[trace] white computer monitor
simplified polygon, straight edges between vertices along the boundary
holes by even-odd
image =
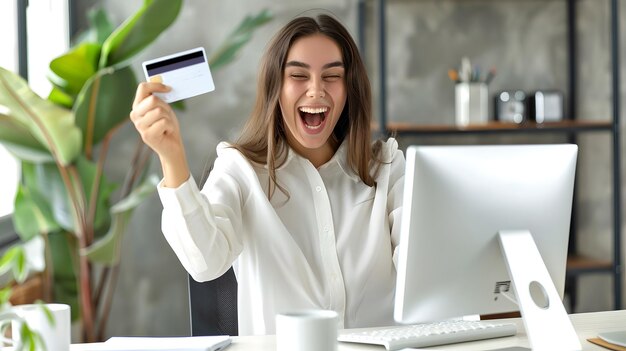
[[[548,310],[547,306],[531,306],[525,310],[509,299],[515,293],[511,275],[518,276],[518,285],[525,285],[524,279],[543,282],[535,273],[534,267],[543,261],[555,288],[549,308],[562,308],[557,313],[565,314],[562,303],[577,153],[577,146],[568,144],[552,145],[412,146],[407,149],[405,183],[394,317],[400,323],[419,323],[472,315],[480,315],[522,310],[525,319],[534,313],[535,308]],[[541,256],[538,260],[532,259],[532,248],[522,248],[525,243],[508,242],[509,254],[505,260],[499,233],[512,230],[530,234]],[[533,300],[548,299],[546,283],[538,289],[539,294],[532,293]],[[517,287],[517,303],[524,291],[536,289],[532,283],[530,287]],[[508,265],[516,262],[517,273],[510,274]]]

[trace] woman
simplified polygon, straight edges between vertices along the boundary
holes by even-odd
[[[167,240],[188,272],[198,281],[214,280],[233,266],[238,280],[239,331],[241,335],[275,333],[275,313],[303,309],[331,309],[339,312],[339,328],[392,325],[395,278],[394,253],[398,243],[404,167],[404,158],[394,139],[370,143],[371,93],[366,71],[355,44],[348,32],[338,21],[326,15],[315,18],[303,17],[294,19],[279,31],[270,44],[262,60],[255,108],[237,144],[222,143],[217,147],[218,158],[201,192],[190,174],[176,116],[168,105],[151,94],[170,89],[161,83],[140,83],[130,116],[142,138],[159,156],[164,176],[158,190],[163,204],[162,229]]]

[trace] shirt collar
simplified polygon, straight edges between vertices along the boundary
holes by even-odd
[[[355,182],[359,182],[360,178],[349,165],[348,160],[348,141],[344,140],[329,161],[322,165],[319,170],[329,168],[335,165],[339,166],[343,173],[348,177]],[[286,160],[281,166],[276,169],[278,171],[286,168],[296,159],[300,159],[304,160],[304,158],[295,152],[292,148],[288,146]],[[251,163],[263,168],[268,169],[267,164],[257,164],[251,160],[247,160]]]
[[[339,147],[333,156],[327,162],[320,166],[320,170],[326,169],[330,168],[334,166],[338,166],[348,178],[352,179],[354,182],[358,182],[360,179],[358,175],[354,171],[348,162],[348,141],[344,140]],[[291,150],[289,151],[295,154],[295,151]]]

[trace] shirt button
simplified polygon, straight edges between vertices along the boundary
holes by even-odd
[[[315,188],[317,192],[321,192],[322,189],[321,186],[316,186],[316,188]]]
[[[323,230],[325,231],[323,232],[329,232],[329,227],[327,226],[325,226]]]

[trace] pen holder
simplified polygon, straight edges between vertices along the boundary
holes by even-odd
[[[457,126],[466,126],[470,124],[475,124],[486,123],[488,120],[488,89],[486,84],[482,83],[457,83],[455,86],[455,121]]]

